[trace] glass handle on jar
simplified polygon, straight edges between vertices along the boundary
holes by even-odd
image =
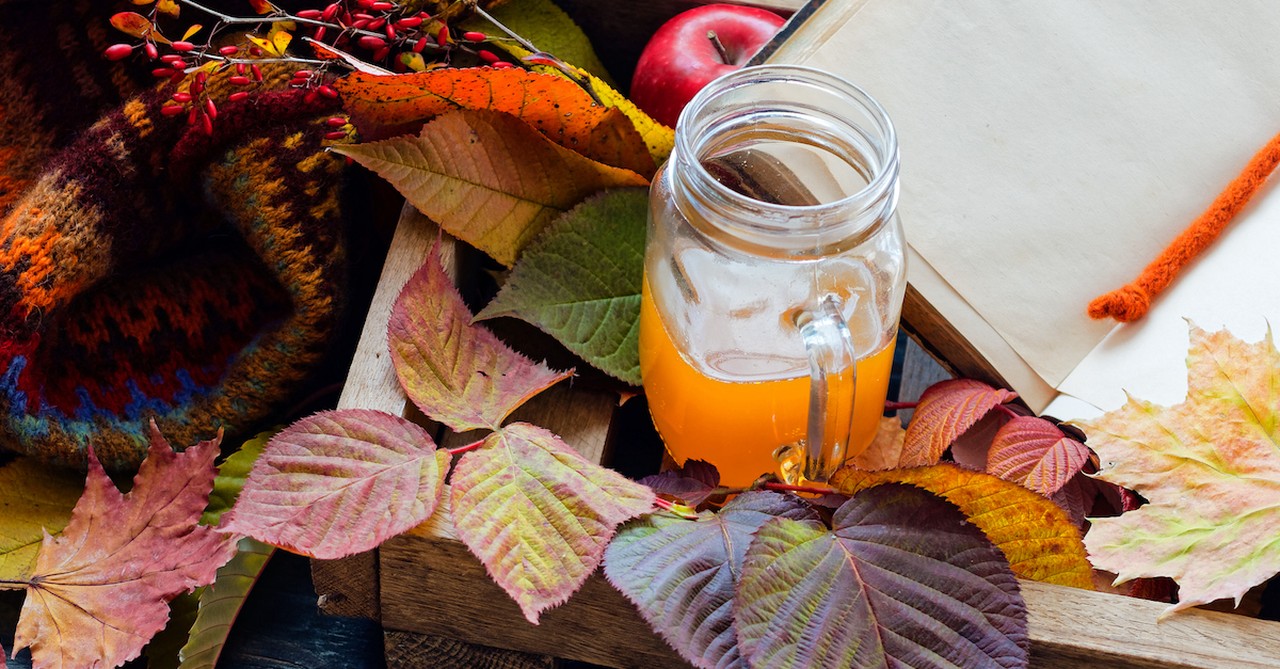
[[[851,433],[856,386],[856,356],[851,335],[842,313],[840,298],[829,294],[816,309],[807,313],[800,328],[810,363],[810,398],[807,433],[802,474],[805,480],[824,483],[844,461]]]

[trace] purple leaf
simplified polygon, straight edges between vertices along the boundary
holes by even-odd
[[[697,507],[715,494],[719,484],[720,476],[715,466],[702,460],[690,459],[681,468],[666,471],[641,479],[639,483],[649,486],[657,494],[670,496],[679,500],[692,507]]]
[[[812,667],[1026,667],[1029,656],[1025,608],[1015,579],[1001,552],[953,506],[922,490],[901,484],[888,484],[861,491],[835,513],[833,532],[816,523],[771,519],[759,531],[747,551],[735,604],[740,651],[753,668]]]
[[[747,492],[732,499],[719,513],[703,512],[696,523],[666,514],[652,514],[624,526],[605,553],[605,577],[636,605],[647,622],[688,661],[705,669],[746,669],[736,646],[736,632],[730,604],[751,535],[767,521],[776,517],[815,521],[819,516],[797,497],[771,492]]]

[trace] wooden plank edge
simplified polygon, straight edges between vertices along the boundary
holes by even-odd
[[[545,613],[539,626],[528,624],[512,600],[489,579],[483,568],[460,542],[413,532],[384,544],[384,628],[405,632],[445,636],[518,651],[540,653],[612,667],[655,666],[688,667],[648,626],[632,605],[597,573],[566,603]],[[1158,620],[1167,605],[1124,596],[1029,581],[1019,581],[1028,611],[1033,667],[1055,669],[1094,669],[1100,665],[1115,669],[1260,669],[1280,666],[1280,624],[1239,615],[1196,609]]]
[[[405,415],[408,403],[395,375],[387,345],[386,332],[392,306],[401,289],[422,263],[430,249],[442,239],[437,227],[410,205],[402,210],[360,337],[337,408],[361,408],[381,410],[398,416]],[[379,574],[376,550],[335,560],[311,560],[312,578],[320,610],[327,614],[380,619]],[[446,242],[445,249],[449,252],[446,268],[452,264],[452,246]]]
[[[1100,666],[1139,669],[1260,669],[1280,666],[1280,624],[1240,615],[1200,609],[1184,611],[1159,619],[1168,605],[1141,599],[1022,580],[1020,584],[1028,609],[1033,656],[1032,666],[1068,669],[1093,669]]]

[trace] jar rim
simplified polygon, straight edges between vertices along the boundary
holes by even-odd
[[[873,207],[887,198],[893,198],[895,207],[899,160],[896,130],[883,106],[861,87],[829,71],[807,66],[783,64],[765,64],[744,67],[723,75],[704,86],[683,109],[677,122],[673,159],[682,161],[683,168],[693,171],[715,199],[734,205],[746,205],[759,212],[773,215],[765,218],[793,218],[799,216],[817,216],[830,211]],[[699,118],[722,96],[746,87],[763,84],[798,84],[843,97],[867,115],[878,140],[872,147],[878,154],[866,184],[857,190],[836,200],[814,204],[784,204],[765,201],[748,196],[726,185],[714,177],[701,162],[697,152],[709,128],[714,126],[718,118]],[[794,232],[793,228],[765,223],[758,220],[742,223],[760,232]]]

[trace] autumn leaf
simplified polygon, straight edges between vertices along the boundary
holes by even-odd
[[[752,668],[833,667],[1026,667],[1028,662],[1027,614],[1016,581],[1000,551],[949,504],[921,490],[906,485],[885,485],[860,492],[834,512],[831,531],[819,523],[780,518],[768,520],[757,532],[744,557],[738,594],[733,602],[740,652]]]
[[[199,600],[197,616],[189,629],[187,641],[179,651],[180,669],[214,669],[226,645],[228,635],[250,593],[276,548],[249,538],[239,540],[236,556],[220,569],[212,585],[202,589]]]
[[[247,440],[218,466],[218,470],[209,499],[209,503],[201,517],[201,524],[216,526],[221,522],[221,517],[234,506],[255,464],[272,437],[279,433],[280,427],[270,431],[264,431]]]
[[[164,44],[170,44],[169,40],[163,37],[149,19],[142,15],[134,12],[119,12],[110,18],[110,24],[118,30],[135,38],[148,39]]]
[[[502,316],[515,316],[536,325],[596,368],[632,385],[640,385],[638,334],[648,202],[648,189],[615,189],[591,197],[552,223],[524,252],[498,294],[476,317],[481,319]]]
[[[243,538],[238,542],[236,555],[219,569],[213,583],[196,591],[189,616],[181,630],[176,631],[172,650],[173,666],[179,669],[213,669],[224,648],[233,623],[266,565],[276,548],[250,538]],[[247,441],[219,465],[208,504],[201,518],[202,525],[217,526],[224,514],[232,508],[258,459],[276,432],[264,432]],[[152,653],[156,643],[154,639],[148,647],[149,667],[153,669],[157,664]],[[169,634],[173,621],[164,633]]]
[[[1263,341],[1247,344],[1224,330],[1210,333],[1191,325],[1188,358],[1188,390],[1185,402],[1168,408],[1130,397],[1124,406],[1097,419],[1079,422],[1102,462],[1097,478],[1134,490],[1149,503],[1114,518],[1095,518],[1084,540],[1096,567],[1118,574],[1116,584],[1142,577],[1169,576],[1179,583],[1179,601],[1168,613],[1228,597],[1239,600],[1246,591],[1280,571],[1280,553],[1274,549],[1280,528],[1280,360],[1269,330]]]
[[[287,50],[289,45],[292,40],[292,34],[286,30],[277,29],[272,31],[266,39],[257,37],[252,35],[246,35],[247,39],[269,56],[280,58],[287,57]]]
[[[690,458],[682,465],[674,469],[666,469],[657,474],[645,477],[638,482],[649,487],[657,494],[669,496],[679,500],[691,507],[699,506],[716,494],[724,494],[728,491],[719,488],[720,476],[714,465],[702,460]]]
[[[74,509],[71,521],[60,535],[45,537],[31,578],[15,636],[15,649],[30,647],[34,667],[65,668],[118,665],[139,655],[145,643],[166,624],[170,599],[212,581],[217,570],[236,552],[233,539],[196,523],[206,505],[215,474],[213,462],[218,452],[218,439],[202,442],[176,454],[153,425],[149,452],[128,494],[120,494],[90,450],[86,490]]]
[[[1017,397],[1013,391],[996,389],[978,381],[966,379],[954,379],[935,384],[926,390],[921,397],[906,432],[901,465],[909,467],[931,465],[937,463],[946,449],[962,434],[995,407]]]
[[[515,423],[487,436],[482,447],[461,456],[451,476],[451,507],[458,536],[482,562],[495,582],[510,594],[530,622],[537,624],[541,611],[564,602],[598,566],[618,524],[651,510],[655,499],[653,492],[613,471],[588,461],[548,430],[526,423]]]
[[[674,130],[655,120],[607,83],[589,72],[558,59],[548,59],[546,54],[533,53],[517,45],[507,43],[502,46],[507,52],[533,66],[538,72],[567,79],[590,88],[594,97],[606,106],[620,111],[630,119],[644,141],[655,163],[660,165],[668,159],[674,147]]]
[[[438,449],[424,428],[398,416],[371,410],[347,409],[321,412],[299,420],[273,437],[255,464],[233,509],[223,516],[222,531],[242,535],[319,559],[333,559],[366,551],[426,520],[437,507],[449,463],[448,451]]]
[[[820,518],[814,510],[794,496],[754,490],[734,497],[718,513],[702,512],[695,523],[669,514],[652,513],[626,524],[610,544],[605,555],[604,568],[607,579],[635,604],[649,625],[694,666],[708,669],[746,667],[737,648],[737,629],[732,614],[732,600],[736,591],[743,560],[754,533],[773,517],[815,522]]]
[[[509,414],[539,392],[572,375],[572,370],[560,372],[532,361],[511,349],[487,329],[471,324],[472,316],[441,264],[438,254],[433,248],[422,267],[408,281],[393,305],[388,326],[388,334],[392,359],[397,376],[408,397],[429,417],[457,431],[482,428],[497,429]]]
[[[895,416],[882,416],[876,434],[870,446],[861,453],[848,461],[849,464],[860,469],[874,471],[899,468],[903,466],[902,459],[906,433],[899,418]]]
[[[1014,573],[1023,578],[1092,590],[1091,569],[1077,528],[1063,510],[1051,501],[1023,487],[988,474],[965,469],[949,464],[939,464],[933,466],[875,472],[869,472],[847,467],[837,471],[829,483],[840,493],[851,494],[884,483],[905,483],[923,488],[955,504],[969,521],[982,530],[1004,553]]]
[[[413,206],[453,235],[489,254],[504,265],[511,266],[525,245],[552,220],[591,194],[609,188],[647,185],[647,181],[638,174],[592,161],[553,143],[513,116],[492,111],[457,111],[443,115],[425,126],[419,136],[402,137],[366,144],[330,148],[356,160],[388,180]]]
[[[72,510],[84,489],[83,475],[47,465],[29,458],[18,458],[0,468],[0,581],[12,581],[24,579],[29,576],[45,533],[58,534],[70,519]]]
[[[1018,484],[1047,497],[1053,495],[1078,473],[1089,459],[1089,449],[1083,444],[1069,437],[1050,421],[1032,416],[1016,416],[1000,427],[992,443],[988,457],[987,472]]]
[[[556,144],[600,163],[631,171],[649,177],[657,167],[642,136],[625,113],[595,103],[581,87],[567,80],[518,68],[497,69],[484,67],[442,69],[386,76],[353,72],[334,83],[353,122],[365,140],[377,140],[419,131],[425,121],[455,110],[478,110],[502,112],[515,116]]]

